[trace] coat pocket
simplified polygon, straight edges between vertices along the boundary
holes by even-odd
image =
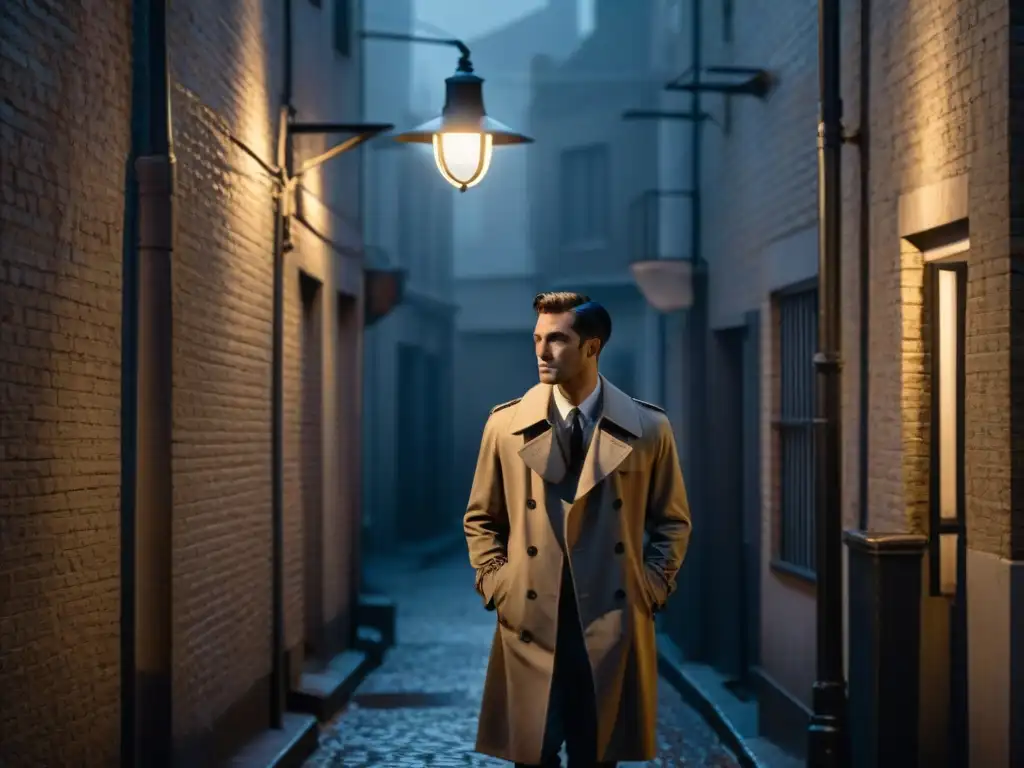
[[[494,604],[500,615],[504,604],[506,603],[509,594],[510,578],[510,565],[507,562],[498,569],[492,575],[494,587],[493,592],[493,598]]]

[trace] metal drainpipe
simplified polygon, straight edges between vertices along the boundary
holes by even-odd
[[[707,292],[706,276],[699,274],[702,241],[701,172],[702,131],[701,108],[701,95],[698,87],[692,91],[691,100],[692,125],[691,140],[691,241],[690,248],[692,265],[693,305],[689,313],[688,332],[689,338],[691,391],[690,396],[691,421],[689,454],[690,458],[690,473],[689,482],[693,489],[694,506],[704,508],[707,497],[706,453],[697,449],[707,441],[706,422],[706,387],[707,377],[706,332]],[[692,60],[693,84],[699,87],[702,71],[702,0],[692,0]],[[710,590],[702,590],[702,616],[708,616],[712,597]],[[701,655],[706,651],[703,632],[699,643]]]
[[[813,690],[813,712],[808,729],[808,765],[818,768],[844,767],[849,760],[844,663],[841,466],[841,238],[841,155],[843,139],[840,69],[840,9],[838,0],[819,0],[819,63],[820,119],[818,133],[819,177],[819,288],[818,351],[813,358],[817,376],[816,419],[818,423],[815,496],[817,512],[816,678]]]
[[[869,140],[871,71],[871,0],[860,0],[860,77],[859,100],[860,121],[858,143],[859,151],[859,276],[860,280],[859,301],[859,414],[858,433],[859,447],[858,470],[858,527],[865,531],[869,524],[868,490],[869,420],[870,300],[870,235],[870,151]]]
[[[290,171],[287,167],[287,132],[291,109],[293,72],[292,55],[292,0],[283,0],[283,86],[279,119],[276,163],[281,172],[274,203],[274,237],[272,273],[272,354],[271,408],[272,552],[272,648],[270,722],[273,728],[282,728],[288,683],[287,678],[284,621],[283,550],[284,505],[283,478],[283,362],[284,262],[286,248],[288,192],[284,183]]]
[[[166,0],[135,0],[134,19],[140,26],[135,36],[136,76],[142,77],[135,92],[134,116],[146,126],[138,131],[138,154],[134,164],[138,185],[137,223],[138,241],[137,261],[138,289],[137,322],[137,459],[135,468],[136,504],[134,519],[135,641],[134,653],[135,763],[156,768],[170,765],[172,749],[171,715],[172,635],[172,428],[173,358],[172,335],[172,274],[174,173],[166,28]]]

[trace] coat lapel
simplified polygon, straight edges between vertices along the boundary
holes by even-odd
[[[596,427],[585,459],[575,496],[574,503],[585,497],[589,492],[620,466],[633,450],[632,443],[619,438],[608,427],[609,422],[622,431],[635,438],[642,437],[642,428],[636,405],[631,398],[615,387],[602,376],[603,392],[602,414]]]
[[[578,483],[574,501],[579,501],[610,474],[617,469],[633,450],[631,442],[618,437],[623,433],[634,438],[642,437],[642,429],[637,406],[632,399],[602,376],[602,412],[590,443]],[[526,434],[526,441],[519,451],[519,455],[527,466],[549,483],[558,484],[564,479],[567,469],[567,462],[549,418],[551,399],[551,385],[540,383],[531,388],[517,405],[509,427],[511,434]]]
[[[527,466],[549,483],[556,484],[564,479],[567,469],[566,460],[555,436],[555,432],[548,418],[551,395],[551,385],[539,384],[529,390],[516,406],[516,411],[510,423],[510,431],[514,434],[527,434],[527,440],[519,451],[519,455]]]

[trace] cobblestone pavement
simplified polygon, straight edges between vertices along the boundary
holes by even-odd
[[[472,573],[462,557],[417,573],[383,569],[370,577],[374,586],[390,593],[398,602],[397,645],[389,651],[383,665],[368,676],[345,711],[322,729],[319,751],[306,763],[306,768],[341,766],[348,768],[395,768],[427,766],[507,766],[511,764],[474,753],[476,722],[495,617],[483,609],[472,587]],[[630,766],[737,768],[739,764],[702,719],[663,680],[659,698],[659,757],[651,762],[622,764]]]

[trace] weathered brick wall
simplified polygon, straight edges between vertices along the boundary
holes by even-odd
[[[704,255],[711,269],[710,294],[712,326],[731,315],[760,307],[762,290],[762,252],[774,242],[815,224],[817,214],[816,157],[817,85],[816,48],[817,0],[782,0],[769,5],[735,3],[733,43],[723,41],[717,3],[705,3],[704,65],[728,64],[766,67],[777,80],[777,85],[766,101],[747,96],[731,98],[731,119],[727,119],[726,97],[708,93],[702,97],[702,108],[717,121],[704,124]]]
[[[174,634],[174,727],[177,738],[195,737],[209,728],[270,672],[271,658],[271,312],[273,225],[272,185],[268,174],[239,144],[272,162],[279,93],[281,5],[273,2],[183,0],[170,5],[169,32],[174,85],[173,104],[178,180],[174,269]]]
[[[301,448],[301,394],[303,384],[301,366],[303,355],[302,318],[303,310],[299,271],[289,268],[285,271],[284,354],[289,364],[284,367],[284,423],[286,427],[283,439],[284,477],[284,536],[283,540],[285,647],[291,649],[300,645],[303,639],[304,603],[304,528],[301,487],[302,483]],[[291,670],[293,676],[299,670]]]
[[[125,164],[129,150],[131,13],[128,0],[113,2],[5,3],[0,30],[0,364],[0,738],[1,765],[114,765],[119,750],[119,537],[121,273]]]
[[[969,267],[967,339],[966,452],[968,538],[972,548],[1000,554],[1008,552],[1010,447],[1008,169],[1007,4],[1001,0],[875,0],[873,8],[870,121],[871,203],[871,408],[869,501],[873,528],[924,530],[927,512],[929,398],[922,312],[923,262],[921,253],[898,237],[898,196],[925,185],[968,173],[971,240]],[[849,70],[848,125],[856,125],[857,56],[852,56],[843,64]],[[845,31],[856,38],[857,14],[849,14]],[[846,221],[856,222],[856,206],[846,206]],[[857,257],[851,247],[843,253],[849,263]]]
[[[716,120],[705,124],[702,184],[704,212],[703,254],[710,267],[710,319],[713,329],[741,322],[746,311],[761,309],[761,496],[763,505],[761,567],[761,664],[767,674],[793,696],[808,702],[813,673],[813,586],[770,567],[777,549],[780,502],[780,449],[776,421],[780,415],[779,320],[770,292],[786,282],[768,254],[790,246],[778,245],[814,226],[817,220],[817,4],[816,0],[785,0],[770,3],[735,3],[731,43],[725,38],[719,3],[704,3],[704,66],[724,64],[765,67],[776,81],[769,98],[732,97],[729,104],[723,95],[704,94],[701,107]],[[783,257],[800,261],[803,254],[786,252]]]
[[[354,574],[357,564],[361,435],[362,241],[360,188],[362,161],[359,151],[340,155],[302,177],[295,197],[296,215],[291,227],[292,250],[287,255],[285,273],[285,543],[285,637],[288,650],[301,650],[306,613],[318,616],[323,623],[325,644],[316,649],[329,655],[347,645],[353,604]],[[333,14],[346,4],[351,14],[350,30],[361,28],[362,3],[312,5],[296,2],[295,38],[304,42],[295,47],[295,119],[300,122],[358,122],[360,118],[360,57],[358,40],[354,39],[347,55],[334,49]],[[300,271],[319,284],[320,397],[303,400],[303,389],[313,395],[317,388],[304,385],[300,368],[315,356],[303,338]],[[320,582],[305,593],[306,509],[318,510]],[[349,136],[297,136],[293,147],[296,166]],[[322,472],[309,473],[304,457],[318,446]],[[319,434],[303,433],[303,423],[319,422]]]

